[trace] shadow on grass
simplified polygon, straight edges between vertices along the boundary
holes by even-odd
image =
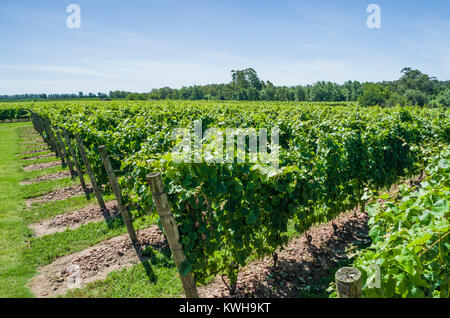
[[[152,266],[171,268],[175,267],[175,266],[171,259],[171,252],[169,248],[164,248],[155,250],[152,246],[145,246],[138,244],[135,247],[136,252],[145,270],[150,282],[154,284],[157,283],[158,279],[157,275],[153,272]]]

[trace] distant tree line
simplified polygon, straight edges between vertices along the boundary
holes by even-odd
[[[358,97],[359,104],[363,106],[368,106],[379,105],[385,107],[391,107],[397,105],[403,106],[408,105],[439,107],[439,106],[450,107],[450,81],[439,81],[435,78],[422,73],[418,70],[414,70],[410,68],[404,68],[400,79],[396,81],[377,83],[365,83],[363,86],[363,94]]]
[[[76,99],[82,99],[87,98],[91,99],[102,98],[107,98],[108,94],[103,93],[99,92],[97,94],[93,93],[84,94],[82,91],[77,94],[66,94],[68,93],[60,94],[44,94],[46,93],[38,94],[27,94],[5,95],[0,95],[0,100],[4,100],[8,101],[9,100],[13,101],[18,100],[37,100],[35,101],[44,100],[53,100]]]
[[[441,106],[450,107],[450,81],[440,81],[421,72],[410,68],[405,68],[401,71],[402,75],[399,80],[376,83],[352,81],[348,81],[341,85],[332,82],[320,81],[312,85],[300,86],[275,86],[269,81],[260,80],[254,68],[231,71],[232,81],[227,84],[213,84],[201,86],[192,86],[175,89],[167,87],[153,90],[149,93],[140,94],[136,93],[130,93],[125,96],[133,100],[164,99],[185,100],[221,100],[256,101],[260,100],[267,101],[298,101],[321,102],[335,102],[356,101],[363,106],[371,106],[378,105],[384,107],[411,105],[436,107]]]
[[[330,102],[349,101],[356,101],[359,96],[363,94],[363,87],[361,83],[357,81],[348,81],[341,85],[335,83],[322,81],[316,83],[312,85],[300,86],[276,86],[269,81],[260,80],[255,70],[251,68],[241,70],[234,70],[231,72],[232,80],[229,84],[211,84],[200,86],[185,86],[179,89],[174,89],[169,87],[165,87],[158,89],[153,89],[151,92],[142,94],[132,93],[126,95],[128,99],[142,100],[153,99],[194,100],[223,100],[256,101],[260,100],[269,101],[326,101]]]
[[[385,107],[389,107],[397,105],[412,105],[437,107],[438,106],[450,107],[450,81],[440,81],[421,72],[410,68],[403,68],[401,79],[394,81],[387,81],[379,83],[348,81],[341,85],[327,81],[319,81],[312,85],[282,86],[276,86],[269,81],[264,81],[259,78],[255,70],[251,68],[241,70],[231,70],[231,82],[224,84],[197,85],[175,89],[168,87],[154,89],[147,93],[137,93],[122,91],[110,91],[108,95],[100,92],[96,94],[91,93],[84,95],[81,91],[77,94],[30,94],[6,96],[0,96],[0,100],[43,99],[77,99],[86,98],[144,100],[158,100],[162,99],[185,100],[212,100],[263,101],[297,101],[320,102],[343,102],[356,101],[363,106],[379,105]]]

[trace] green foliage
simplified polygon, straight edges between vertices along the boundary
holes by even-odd
[[[378,84],[364,84],[364,93],[358,99],[359,105],[364,106],[385,106],[389,98],[391,93],[389,87]]]
[[[407,89],[404,95],[408,103],[409,104],[415,106],[424,106],[428,101],[427,95],[423,92],[418,90]]]
[[[390,96],[389,97],[386,102],[385,106],[388,107],[403,106],[408,105],[408,102],[406,98],[396,92],[391,92]]]
[[[445,107],[449,108],[450,106],[450,89],[448,88],[439,93],[433,101],[432,100],[431,106],[438,107]]]
[[[107,184],[107,176],[97,149],[98,145],[105,145],[119,176],[125,202],[134,212],[135,218],[154,210],[150,189],[146,181],[146,175],[155,171],[162,172],[163,180],[181,235],[180,239],[188,259],[181,271],[193,271],[197,282],[205,282],[209,277],[219,273],[226,274],[234,284],[239,270],[252,258],[269,255],[288,242],[288,223],[292,222],[300,233],[317,223],[325,222],[361,203],[365,190],[374,191],[392,185],[401,178],[412,174],[421,164],[422,154],[429,146],[449,141],[448,111],[411,108],[365,108],[334,106],[316,106],[298,103],[182,102],[159,101],[148,103],[102,103],[42,104],[28,105],[33,111],[58,126],[66,128],[71,135],[79,134],[83,141],[91,164],[100,184]],[[280,128],[280,169],[274,169],[262,163],[197,164],[175,163],[169,154],[173,146],[172,133],[175,128],[191,128],[196,119],[203,119],[203,129],[216,128],[222,131],[231,127]]]
[[[405,94],[409,90],[418,91],[425,95],[430,95],[434,94],[436,90],[437,82],[435,78],[431,78],[426,74],[424,74],[418,70],[414,70],[408,67],[402,70],[402,77],[398,81],[395,86],[397,92],[401,94]]]
[[[28,119],[30,115],[30,114],[27,108],[22,105],[18,104],[0,104],[0,121],[8,120],[12,121],[15,120],[24,119]]]
[[[447,145],[440,155],[435,158],[427,170],[429,177],[420,185],[419,189],[412,187],[402,187],[398,198],[392,197],[382,206],[377,203],[369,205],[368,210],[370,217],[370,236],[373,243],[368,249],[360,251],[353,265],[361,270],[364,284],[364,297],[449,297],[450,285],[450,254],[450,224],[449,220],[450,212],[450,149]],[[381,284],[377,287],[366,283],[373,278],[373,264],[380,266]]]

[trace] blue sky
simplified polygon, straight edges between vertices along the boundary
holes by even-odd
[[[21,93],[104,92],[119,90],[146,92],[163,86],[178,87],[187,85],[230,82],[230,70],[253,67],[262,79],[271,81],[277,85],[310,84],[322,79],[341,83],[347,80],[376,81],[397,79],[403,67],[409,66],[441,79],[450,79],[450,1],[358,0],[323,1],[263,0],[187,0],[183,1],[167,0],[32,0],[1,0],[0,8],[0,95]],[[81,7],[81,29],[70,29],[66,27],[67,6],[73,3]],[[366,27],[367,6],[373,3],[381,7],[381,29],[370,29]]]

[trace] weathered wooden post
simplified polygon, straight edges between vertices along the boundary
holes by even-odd
[[[50,147],[53,150],[57,153],[57,151],[56,147],[53,142],[50,136],[49,128],[47,125],[47,124],[44,119],[40,118],[40,120],[45,132],[45,138],[43,134],[43,139]]]
[[[45,128],[43,124],[42,118],[38,115],[36,115],[37,117],[36,116],[38,126],[40,129],[40,133],[43,139],[44,139],[44,134]]]
[[[40,135],[41,133],[37,122],[36,115],[34,112],[30,111],[32,122],[34,128]]]
[[[56,129],[55,128],[57,138],[61,148],[64,156],[66,159],[67,164],[72,178],[76,177],[75,176],[75,173],[73,167],[73,165],[67,152],[66,146],[65,145],[62,139],[60,132]]]
[[[343,267],[336,272],[335,276],[335,280],[337,292],[337,298],[362,298],[362,290],[361,273],[358,269],[350,267]]]
[[[185,277],[181,274],[181,264],[187,260],[182,247],[179,241],[180,237],[178,228],[173,215],[171,211],[167,195],[164,189],[160,173],[154,173],[147,176],[147,181],[151,188],[152,196],[169,244],[175,262],[178,269],[182,284],[187,298],[199,298],[195,282],[192,273],[188,273]]]
[[[78,147],[79,150],[87,172],[90,178],[91,182],[93,188],[98,202],[101,209],[106,210],[107,210],[104,200],[93,171],[90,164],[83,145],[80,138],[78,134],[75,135],[75,136]]]
[[[133,243],[137,243],[138,241],[137,236],[132,223],[129,217],[127,209],[123,206],[123,199],[120,187],[119,185],[111,163],[105,147],[104,145],[97,147],[101,155],[104,166],[109,178],[111,186],[115,195],[118,206],[123,220],[126,226],[129,235]]]
[[[72,157],[75,164],[82,188],[85,193],[88,194],[87,187],[84,179],[84,175],[79,164],[77,157],[72,144],[71,140],[67,131],[64,127],[63,129],[63,134],[66,140],[69,151]]]
[[[58,149],[59,154],[62,162],[62,166],[65,167],[67,166],[67,159],[64,142],[63,144],[61,140],[60,141],[58,135],[59,135],[58,131],[55,125],[52,125],[52,133],[54,136],[55,143]],[[54,129],[54,134],[53,132]]]
[[[31,112],[31,114],[33,122],[34,127],[38,132],[41,136],[42,138],[43,136],[43,131],[42,124],[41,126],[40,120],[37,114],[33,112]]]
[[[65,161],[64,157],[57,141],[53,133],[52,128],[50,121],[47,120],[47,125],[50,139],[54,146],[56,154],[61,160],[63,166],[65,165]]]

